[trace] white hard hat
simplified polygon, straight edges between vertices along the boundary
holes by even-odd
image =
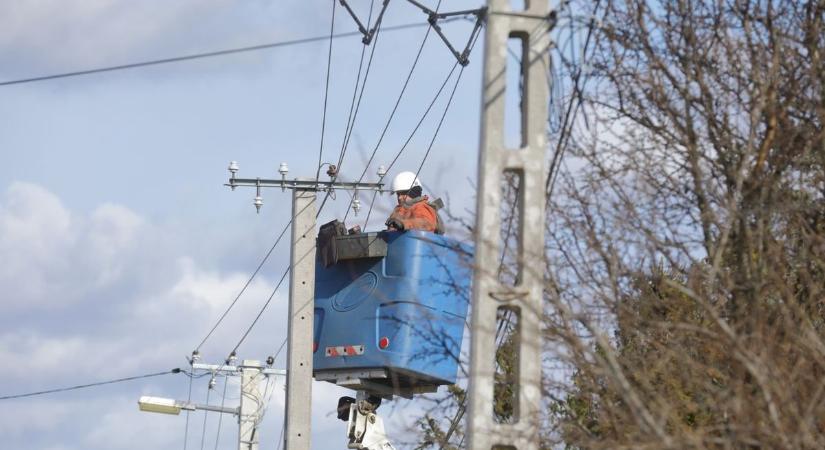
[[[415,173],[409,171],[405,171],[396,175],[392,182],[391,187],[393,193],[401,191],[406,191],[410,190],[414,186],[421,186],[421,184]]]

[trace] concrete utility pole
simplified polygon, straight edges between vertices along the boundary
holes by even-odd
[[[287,354],[287,375],[285,445],[286,450],[310,450],[312,367],[315,267],[316,248],[315,244],[316,192],[313,188],[295,188],[293,192],[292,210],[293,214],[290,266],[290,291],[288,319]]]
[[[488,17],[483,85],[475,257],[471,328],[471,365],[469,395],[469,448],[473,450],[489,450],[498,446],[509,449],[538,450],[539,411],[541,398],[541,339],[540,320],[542,311],[545,205],[545,160],[548,93],[547,81],[549,42],[548,26],[541,19],[549,19],[548,0],[528,0],[526,11],[510,11],[510,0],[488,0]],[[501,307],[514,315],[517,326],[517,371],[513,387],[516,397],[513,419],[507,423],[496,423],[493,412],[497,313]],[[520,178],[518,196],[518,274],[515,286],[502,283],[497,276],[502,248],[500,236],[501,220],[502,184],[508,171]],[[520,38],[523,84],[521,103],[521,149],[506,149],[504,131],[507,48],[509,38]]]
[[[239,450],[258,450],[259,437],[259,433],[256,432],[264,402],[259,389],[259,384],[262,373],[262,367],[259,361],[249,360],[244,360],[241,367],[241,394],[239,410]]]
[[[263,203],[261,188],[291,189],[293,193],[290,262],[290,292],[288,317],[285,430],[285,450],[310,450],[313,350],[314,302],[316,239],[316,193],[337,190],[347,190],[358,191],[363,190],[382,191],[383,183],[368,183],[325,181],[307,179],[285,180],[289,170],[286,163],[281,163],[279,170],[282,176],[281,180],[235,178],[239,168],[236,162],[232,161],[229,166],[231,177],[226,185],[233,189],[240,186],[255,187],[258,192],[253,202],[259,212]],[[328,173],[334,179],[337,174],[333,166]],[[379,176],[386,175],[382,165],[379,169]],[[354,208],[360,207],[360,203],[355,203]]]

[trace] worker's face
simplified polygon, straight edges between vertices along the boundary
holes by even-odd
[[[397,201],[398,205],[402,205],[408,198],[407,191],[400,191],[396,193],[397,197]]]

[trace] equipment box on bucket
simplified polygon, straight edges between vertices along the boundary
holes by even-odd
[[[369,233],[336,237],[333,245],[340,244],[337,258],[324,264],[319,259],[316,268],[313,374],[317,378],[355,389],[371,391],[381,395],[399,395],[408,397],[415,393],[435,391],[439,385],[455,383],[470,292],[472,256],[468,247],[453,239],[423,231]]]

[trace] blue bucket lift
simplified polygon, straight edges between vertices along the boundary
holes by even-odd
[[[434,392],[439,385],[455,383],[470,292],[472,254],[470,248],[453,239],[423,231],[387,232],[335,236],[335,258],[323,260],[320,250],[316,268],[313,376],[317,379],[381,396],[399,395],[408,398],[417,393]]]

